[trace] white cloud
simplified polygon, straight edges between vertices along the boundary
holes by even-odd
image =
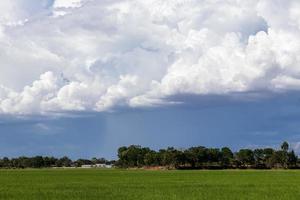
[[[37,1],[33,0],[2,0],[0,3],[0,9],[1,13],[0,18],[0,24],[4,25],[13,26],[22,25],[27,21],[38,16],[42,17],[41,16],[46,14],[50,12],[49,8],[50,8],[52,4],[52,0],[41,0]]]
[[[82,0],[56,0],[54,3],[53,7],[56,8],[67,8],[80,7],[82,4]]]
[[[107,0],[102,1],[90,0],[46,0],[38,2],[25,0],[4,0],[0,5],[0,113],[21,114],[47,113],[53,111],[62,112],[68,110],[84,110],[107,111],[122,106],[138,107],[155,106],[178,103],[173,101],[171,96],[185,94],[229,94],[233,92],[294,90],[300,90],[300,21],[299,2],[295,0],[284,1],[260,0],[247,1],[237,0],[151,0],[147,1],[129,0]]]
[[[77,8],[81,8],[79,7],[83,6],[84,2],[89,1],[87,0],[55,0],[53,6],[53,14],[56,18],[57,17],[72,13],[73,9]]]

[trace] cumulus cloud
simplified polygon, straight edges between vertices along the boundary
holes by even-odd
[[[37,2],[32,0],[5,0],[0,2],[0,113],[25,114],[88,110],[103,111],[113,110],[119,107],[139,107],[158,106],[180,103],[172,100],[172,96],[189,94],[196,95],[207,95],[216,94],[229,95],[235,92],[300,90],[300,19],[300,3],[296,0],[255,0],[251,1],[233,0],[153,0],[146,1],[130,0],[45,0]]]

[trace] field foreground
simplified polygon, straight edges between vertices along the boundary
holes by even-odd
[[[267,199],[273,200],[280,199],[300,199],[300,171],[242,171],[236,170],[228,171],[144,171],[122,170],[71,169],[65,170],[52,170],[0,170],[0,199],[10,200],[11,199],[30,200],[41,199],[45,200],[50,199],[76,200],[89,199],[114,200],[118,199],[139,200],[143,199],[150,200],[161,199],[165,200],[200,199],[224,200],[229,199],[250,199],[248,200]]]

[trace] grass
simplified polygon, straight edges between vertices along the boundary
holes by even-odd
[[[252,200],[259,200],[300,199],[300,171],[279,170],[269,171],[240,170],[216,171],[149,171],[117,170],[77,169],[68,169],[64,170],[56,169],[49,169],[47,170],[0,170],[0,199],[35,200],[35,199],[44,200],[50,199],[61,200],[93,199],[102,200],[115,200],[119,199],[126,200],[155,200],[159,199],[166,200],[200,200],[204,199],[215,200],[223,200],[232,199],[239,200],[243,199]]]

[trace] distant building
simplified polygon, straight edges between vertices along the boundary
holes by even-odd
[[[94,166],[92,165],[82,165],[81,168],[92,168]]]
[[[82,165],[81,168],[109,168],[107,169],[112,168],[112,165],[102,164],[96,164],[94,165]]]
[[[112,165],[102,164],[96,164],[95,167],[100,168],[112,168]]]

